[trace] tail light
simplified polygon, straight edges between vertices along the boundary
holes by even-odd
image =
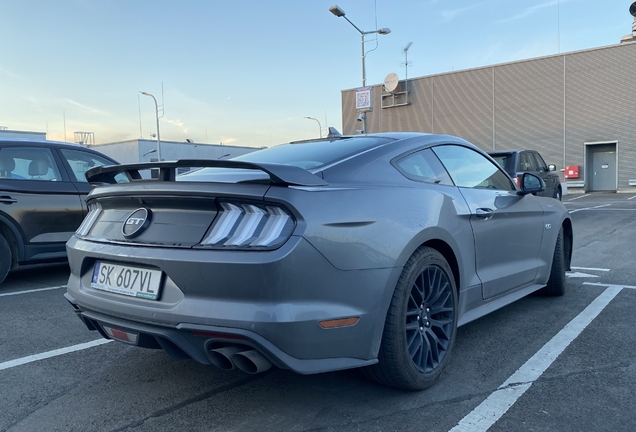
[[[520,189],[521,188],[520,183],[519,177],[517,175],[515,178],[514,176],[514,181],[516,186]]]
[[[291,235],[295,226],[295,220],[284,208],[272,205],[262,205],[242,203],[219,202],[220,210],[208,233],[201,243],[202,246],[218,248],[255,249],[273,249],[284,243]]]
[[[102,208],[98,202],[88,204],[88,213],[79,227],[76,231],[76,234],[80,236],[86,236],[90,231],[101,212]]]

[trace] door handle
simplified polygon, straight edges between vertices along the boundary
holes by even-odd
[[[494,215],[494,210],[489,208],[477,208],[475,214],[478,219],[484,220],[488,220],[491,219]]]
[[[17,203],[17,199],[12,198],[9,196],[0,196],[0,203],[7,204]]]

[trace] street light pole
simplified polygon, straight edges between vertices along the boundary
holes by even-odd
[[[321,139],[322,137],[322,127],[320,121],[318,119],[311,117],[304,117],[304,118],[316,121],[318,123],[319,127],[319,135]]]
[[[140,93],[147,96],[152,97],[153,100],[155,105],[156,111],[157,136],[157,153],[158,159],[161,163],[162,159],[161,157],[160,138],[159,117],[159,113],[158,104],[156,98],[152,94],[145,92],[140,91],[139,93]]]
[[[388,28],[382,28],[372,31],[363,31],[355,25],[352,21],[347,18],[345,13],[343,9],[336,5],[332,6],[328,10],[337,17],[342,17],[348,22],[361,34],[362,74],[362,87],[366,87],[366,69],[365,65],[366,61],[365,46],[364,48],[365,40],[365,36],[371,34],[377,33],[381,35],[387,35],[392,31]],[[362,133],[367,133],[366,122],[366,115],[362,115],[360,118],[362,121]]]

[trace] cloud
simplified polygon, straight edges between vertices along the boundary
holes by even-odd
[[[185,123],[179,119],[174,120],[170,119],[163,119],[163,121],[171,125],[178,127],[183,133],[187,134],[189,130]]]
[[[560,3],[565,3],[573,0],[552,0],[547,2],[542,3],[531,6],[523,10],[522,12],[507,18],[502,19],[497,21],[497,23],[501,23],[513,21],[521,19],[529,16],[543,9],[551,7],[556,6]]]
[[[447,23],[447,22],[451,21],[457,17],[459,15],[477,7],[477,5],[474,5],[463,8],[448,10],[442,10],[440,13],[443,19],[443,22]]]
[[[63,99],[67,102],[82,109],[90,112],[95,114],[111,116],[111,114],[107,112],[100,110],[99,109],[90,107],[73,100],[69,99]]]
[[[1,63],[0,65],[0,76],[11,78],[17,81],[19,81],[25,83],[29,83],[29,80],[28,80],[14,72],[5,68]]]

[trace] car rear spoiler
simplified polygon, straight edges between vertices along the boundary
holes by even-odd
[[[186,160],[139,163],[93,167],[84,174],[90,184],[116,184],[115,176],[121,173],[125,173],[134,180],[143,180],[138,170],[159,169],[158,178],[152,180],[165,181],[175,181],[177,168],[190,167],[199,167],[204,168],[213,167],[258,170],[268,174],[272,184],[283,186],[304,186],[308,187],[329,185],[322,178],[302,168],[290,165],[267,163],[260,163],[226,160],[185,159]]]

